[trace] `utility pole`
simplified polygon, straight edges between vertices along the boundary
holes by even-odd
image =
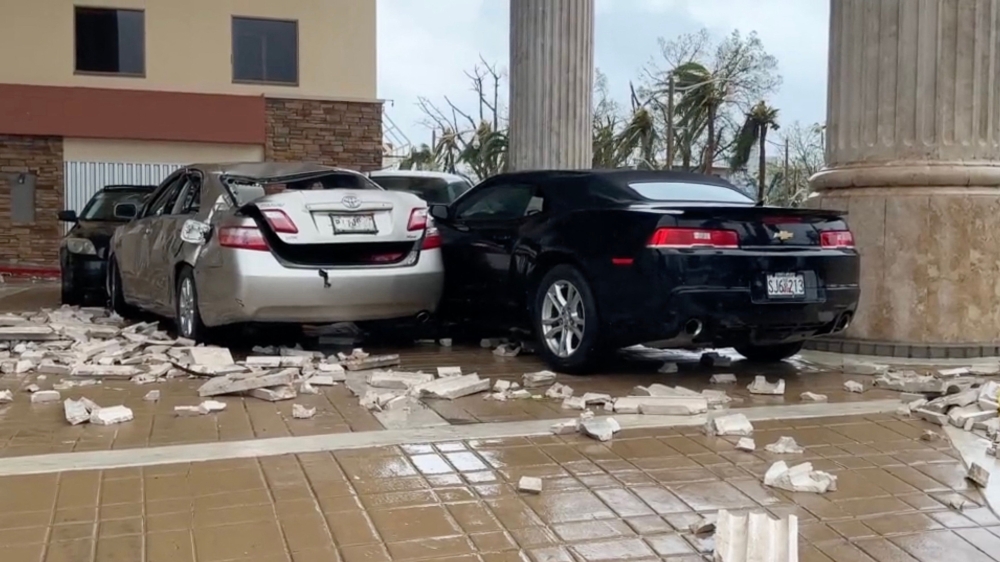
[[[784,141],[784,166],[783,177],[784,191],[786,192],[786,196],[789,192],[789,179],[790,181],[789,172],[790,172],[789,165],[789,144],[788,139],[786,134]]]
[[[666,170],[672,170],[674,159],[674,108],[675,80],[673,71],[669,72],[668,87],[667,113],[666,118]]]

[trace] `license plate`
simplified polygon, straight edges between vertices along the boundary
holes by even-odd
[[[767,284],[767,292],[769,297],[799,297],[805,295],[804,277],[799,274],[773,274],[767,276],[766,280]]]
[[[370,214],[358,214],[356,215],[330,215],[333,230],[335,234],[377,233],[374,216]]]

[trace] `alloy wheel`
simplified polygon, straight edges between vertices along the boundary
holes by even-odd
[[[572,355],[580,348],[584,336],[585,322],[585,309],[582,297],[578,289],[570,281],[560,280],[553,283],[546,292],[544,301],[541,308],[541,318],[542,336],[549,350],[560,358],[566,358]]]
[[[180,285],[178,304],[178,329],[183,337],[189,337],[193,334],[195,321],[195,300],[193,283],[190,278],[183,278]]]

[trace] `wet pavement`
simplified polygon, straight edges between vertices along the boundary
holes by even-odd
[[[104,406],[123,404],[133,409],[135,420],[114,426],[67,425],[61,404],[30,404],[23,386],[33,382],[46,389],[62,377],[3,376],[0,387],[15,391],[15,401],[0,408],[0,465],[24,456],[144,449],[136,466],[0,477],[0,561],[248,561],[515,560],[551,561],[652,560],[695,561],[712,545],[689,533],[688,525],[721,509],[766,511],[776,516],[794,512],[800,519],[800,559],[806,562],[917,562],[1000,560],[1000,522],[967,480],[960,457],[947,440],[929,442],[918,439],[929,424],[892,415],[836,416],[850,404],[900,396],[896,392],[871,389],[871,377],[798,361],[767,368],[740,362],[716,370],[685,363],[674,375],[655,372],[665,358],[693,359],[696,355],[634,353],[605,372],[585,377],[558,376],[576,391],[627,395],[635,385],[657,384],[725,390],[736,399],[731,409],[797,405],[804,390],[829,395],[831,417],[754,421],[758,453],[737,452],[734,438],[706,437],[698,427],[626,429],[604,444],[579,435],[440,440],[374,448],[364,446],[366,437],[389,433],[343,384],[279,403],[233,396],[220,397],[227,409],[207,416],[175,416],[174,405],[197,405],[199,380],[178,379],[145,386],[121,380],[63,391],[63,398],[87,397]],[[474,346],[369,349],[401,353],[401,370],[431,372],[439,366],[461,366],[464,372],[514,381],[544,367],[534,356],[500,357]],[[447,425],[430,432],[576,416],[554,400],[490,401],[476,395],[452,401],[426,401]],[[838,490],[824,495],[791,493],[763,487],[762,474],[775,461],[804,462],[838,476]],[[170,445],[248,441],[257,456],[181,464]],[[301,439],[337,433],[355,433],[359,440],[318,453],[275,455],[267,446],[275,436]],[[55,306],[59,288],[41,284],[24,291],[11,286],[0,287],[0,312]],[[751,396],[745,386],[758,374],[786,380],[785,396]],[[807,449],[804,455],[771,455],[762,447],[788,435]],[[543,477],[544,491],[537,496],[518,493],[515,484],[521,476]],[[292,419],[292,403],[318,408],[312,420]],[[713,373],[736,373],[737,385],[709,385]],[[859,395],[842,390],[846,379],[865,383],[869,390]],[[972,502],[962,513],[947,506],[955,495]],[[152,388],[162,391],[159,403],[141,400]]]

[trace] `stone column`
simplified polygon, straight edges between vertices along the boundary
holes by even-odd
[[[577,169],[590,168],[592,164],[592,109],[594,62],[594,0],[510,0],[510,94],[509,161],[511,170],[549,169]]]
[[[817,194],[810,205],[845,210],[862,257],[862,298],[857,317],[848,332],[843,351],[921,357],[996,355],[1000,341],[1000,0],[831,0],[826,168],[811,179]]]

